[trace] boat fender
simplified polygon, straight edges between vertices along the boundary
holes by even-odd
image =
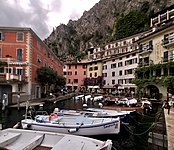
[[[48,119],[49,119],[50,122],[52,119],[53,118],[57,118],[58,117],[55,113],[51,113]]]
[[[76,128],[71,128],[73,129],[68,129],[69,134],[70,133],[77,132],[79,130]]]
[[[23,129],[28,129],[32,126],[29,124],[25,124],[23,127]]]
[[[15,129],[20,129],[21,127],[21,122],[18,122],[17,124],[12,127]]]

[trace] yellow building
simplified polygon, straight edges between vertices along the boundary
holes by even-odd
[[[167,91],[172,93],[174,94],[173,88],[172,85],[166,85],[166,80],[170,80],[169,76],[174,78],[174,29],[174,25],[173,23],[169,23],[164,26],[159,27],[155,29],[152,29],[150,33],[139,40],[138,39],[139,49],[139,67],[142,68],[141,72],[137,71],[139,79],[143,79],[142,82],[146,80],[146,81],[143,86],[145,89],[144,93],[153,98],[158,98],[160,92],[165,99],[167,95]]]
[[[87,70],[86,68],[87,78],[90,79],[96,79],[100,77],[101,79],[102,77],[102,62],[101,60],[97,60],[95,61],[91,61],[87,63]],[[95,90],[96,93],[97,89],[99,89],[101,85],[101,80],[99,84],[97,83],[93,84],[93,83],[88,85],[88,88],[90,91]]]

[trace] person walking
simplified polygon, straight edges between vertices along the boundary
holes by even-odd
[[[173,104],[172,100],[169,100],[168,103],[168,116],[170,114],[170,110],[173,105]]]

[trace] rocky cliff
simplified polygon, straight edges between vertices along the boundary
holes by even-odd
[[[170,5],[171,5],[171,0],[115,0],[101,0],[88,11],[85,11],[81,17],[81,18],[76,21],[70,20],[67,25],[61,24],[57,28],[53,30],[49,37],[45,41],[45,43],[60,57],[62,61],[66,61],[69,59],[78,59],[84,56],[87,48],[103,44],[116,39],[121,38],[116,34],[118,29],[117,24],[120,18],[124,16],[134,9],[134,11],[139,10],[139,12],[145,11],[143,14],[139,14],[141,18],[145,17],[140,15],[146,14],[144,21],[146,21],[141,28],[146,29],[148,28],[150,15],[159,11]],[[135,34],[143,29],[137,30],[122,36],[126,36],[130,34]]]

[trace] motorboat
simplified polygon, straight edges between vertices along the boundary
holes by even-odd
[[[118,110],[105,109],[99,108],[84,108],[84,110],[75,110],[63,109],[59,110],[59,108],[55,108],[53,112],[54,113],[58,115],[59,116],[81,116],[96,117],[102,118],[107,117],[105,118],[110,117],[112,117],[117,118],[115,117],[120,117],[128,115],[133,112],[135,112],[135,110],[124,111]]]
[[[129,99],[131,98],[121,98],[117,100],[114,102],[118,105],[132,106],[136,106],[137,104],[137,100],[134,98]]]
[[[79,95],[75,97],[75,100],[79,100],[84,98],[84,95]]]
[[[90,99],[93,100],[94,102],[101,101],[105,98],[104,97],[100,95],[101,96],[96,96]]]
[[[115,118],[96,118],[84,116],[56,116],[58,115],[53,113],[49,115],[38,115],[34,118],[36,119],[26,118],[21,121],[21,123],[22,127],[28,129],[37,130],[48,131],[52,132],[72,134],[79,135],[83,135],[87,136],[105,134],[118,134],[120,131],[120,121],[119,117]]]
[[[72,135],[57,133],[38,131],[27,130],[19,129],[8,128],[0,131],[0,149],[17,150],[43,150],[71,150],[69,149],[78,150],[101,150],[105,149],[107,150],[111,150],[112,146],[112,140],[102,141],[91,138],[73,135]]]

